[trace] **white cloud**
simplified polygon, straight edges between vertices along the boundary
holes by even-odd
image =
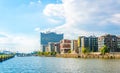
[[[109,17],[103,20],[98,24],[101,26],[103,26],[111,24],[116,26],[117,24],[117,26],[120,25],[120,13],[116,13],[109,16]]]
[[[61,20],[53,19],[49,18],[48,21],[51,23],[57,25],[55,24],[60,24],[61,22]]]
[[[64,38],[69,39],[77,39],[79,35],[80,36],[85,36],[96,35],[98,36],[104,33],[95,31],[93,32],[89,31],[89,32],[85,30],[78,29],[70,26],[66,24],[63,25],[58,27],[57,27],[53,29],[51,29],[51,31],[59,33],[64,33]]]
[[[64,9],[63,4],[48,4],[43,11],[43,14],[47,16],[48,18],[47,17],[48,22],[52,23],[53,24],[58,25],[64,22]]]
[[[62,0],[62,4],[48,4],[44,10],[45,11],[43,11],[46,16],[51,17],[55,17],[53,16],[60,17],[64,17],[66,21],[65,24],[59,26],[54,28],[55,29],[51,29],[51,31],[56,31],[65,33],[65,35],[69,35],[70,37],[74,35],[72,34],[81,35],[88,35],[97,34],[97,35],[108,32],[110,31],[105,29],[109,29],[111,30],[111,27],[110,29],[109,25],[111,26],[112,25],[108,23],[110,22],[106,22],[111,16],[112,15],[113,15],[111,20],[111,21],[115,23],[119,23],[120,20],[119,15],[115,15],[113,14],[117,14],[120,13],[120,8],[119,10],[120,4],[117,2],[120,0],[98,0],[100,1],[96,0],[91,0],[93,1],[85,0]],[[108,25],[107,26],[107,27],[104,26]],[[115,30],[117,29],[112,29],[114,30]],[[67,36],[66,36],[67,38],[69,37]],[[99,27],[98,29],[96,28]],[[114,24],[113,25],[114,27]],[[103,26],[100,26],[101,25]]]
[[[40,28],[38,26],[37,28],[36,26],[35,31],[40,32]]]
[[[117,0],[113,1],[114,0],[105,0],[107,1],[102,0],[98,1],[94,0],[93,1],[85,0],[68,0],[70,1],[66,0],[62,0],[63,2],[63,6],[65,11],[65,15],[66,21],[68,25],[71,24],[73,26],[79,26],[83,25],[84,27],[84,24],[89,25],[92,23],[93,23],[92,26],[96,25],[102,21],[108,18],[109,18],[109,16],[115,13],[116,13],[120,12],[119,8],[118,10],[117,8],[120,6],[118,5],[119,4],[115,5]]]
[[[40,5],[42,3],[41,0],[37,0],[39,1],[30,1],[29,5],[32,6]]]
[[[38,38],[35,38],[34,36],[34,38],[26,36],[18,36],[14,38],[13,41],[15,44],[16,42],[16,47],[14,48],[18,49],[22,49],[20,51],[22,50],[22,52],[27,52],[32,51],[36,49],[39,49],[39,42]]]
[[[13,51],[17,52],[15,51],[22,52],[31,52],[35,50],[39,49],[39,38],[29,36],[21,35],[13,35],[9,34],[11,35],[7,34],[7,37],[1,37],[0,40],[0,50],[8,50]]]
[[[64,17],[64,10],[62,4],[48,4],[45,8],[43,12],[46,16],[53,17]]]
[[[115,24],[116,24],[120,25],[120,13],[119,13],[112,15],[112,17],[108,20],[111,22]]]

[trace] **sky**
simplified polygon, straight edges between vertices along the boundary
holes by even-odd
[[[120,35],[120,0],[0,0],[0,50],[5,50],[23,52],[29,52],[40,49],[39,38],[40,38],[39,34],[40,32],[51,31],[59,33],[64,33],[64,37],[68,39],[77,39],[78,36],[87,36],[94,35],[99,36],[110,33],[108,34]]]

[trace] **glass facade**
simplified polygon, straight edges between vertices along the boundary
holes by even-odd
[[[63,39],[63,34],[58,34],[53,32],[49,32],[47,33],[40,33],[40,44],[46,46],[44,45],[48,45],[48,42],[61,42],[59,41]]]
[[[90,51],[94,51],[94,52],[98,51],[98,38],[94,36],[87,37],[83,36],[78,38],[80,39],[78,40],[82,43],[79,43],[80,49],[81,51],[82,47],[87,48],[91,49],[90,50]]]

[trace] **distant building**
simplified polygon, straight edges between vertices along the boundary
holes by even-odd
[[[49,42],[48,45],[49,52],[55,52],[55,44],[53,42]]]
[[[60,52],[61,54],[68,53],[70,50],[71,52],[71,40],[65,39],[64,39],[60,41]]]
[[[84,47],[86,47],[84,48],[89,47],[88,40],[88,38],[84,36],[79,36],[78,39],[78,43],[79,53],[80,53],[82,48]]]
[[[117,36],[108,34],[104,35],[98,38],[98,48],[100,51],[101,47],[103,47],[105,44],[108,48],[109,52],[116,52],[117,50]]]
[[[84,48],[88,48],[89,46],[89,38],[84,36],[82,36],[81,39],[81,48],[84,47]]]
[[[89,45],[90,51],[97,52],[98,50],[98,38],[94,36],[90,36],[89,38],[88,36],[89,41]]]
[[[43,52],[47,51],[44,49],[46,49],[46,45],[41,45],[41,51]]]
[[[13,54],[13,52],[9,51],[5,51],[5,50],[1,52],[0,53],[3,54]]]
[[[48,45],[48,42],[61,42],[59,41],[63,39],[63,34],[58,34],[54,32],[50,32],[42,33],[41,31],[40,36],[40,44],[43,46],[40,48],[44,50],[42,50],[44,53],[45,49],[44,51],[45,48],[44,47]]]
[[[55,52],[60,53],[60,43],[50,42],[48,44],[48,52]]]
[[[55,52],[60,53],[60,43],[55,43]]]
[[[51,51],[48,45],[46,46],[45,47],[45,51],[43,52],[50,52]]]
[[[81,37],[83,36],[79,36],[78,39],[78,53],[82,52],[81,51]]]
[[[81,46],[81,36],[79,36],[78,39],[78,48],[82,47]]]
[[[78,47],[78,41],[76,40],[71,40],[71,51],[75,53],[78,53],[79,52]]]
[[[98,51],[98,38],[94,36],[87,37],[83,36],[80,36],[78,39],[78,45],[79,51],[80,53],[82,48],[87,48],[91,51],[95,51],[94,52]]]
[[[120,52],[120,37],[118,37],[117,40],[117,52]]]

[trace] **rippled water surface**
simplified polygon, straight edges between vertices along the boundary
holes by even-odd
[[[72,58],[64,58],[48,57],[17,57],[13,58],[9,60],[5,61],[1,63],[0,64],[0,73],[120,73],[120,59],[111,59],[113,60],[107,59],[88,59]]]

